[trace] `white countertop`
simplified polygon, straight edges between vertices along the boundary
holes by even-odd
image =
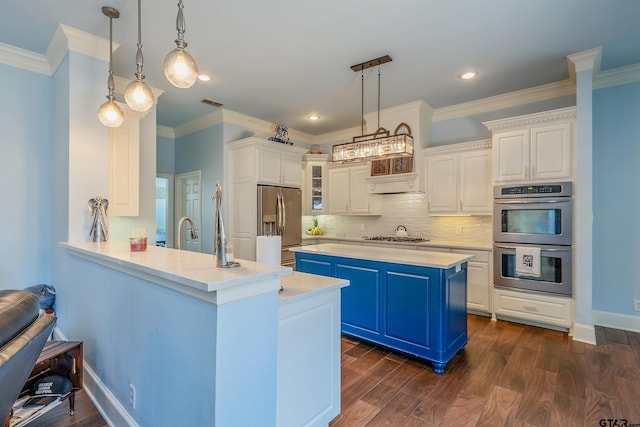
[[[147,251],[131,252],[128,242],[116,241],[100,242],[77,241],[60,243],[74,254],[87,258],[95,262],[136,275],[146,275],[150,277],[169,281],[205,292],[212,292],[236,286],[278,278],[292,273],[292,268],[241,260],[235,260],[241,263],[241,267],[233,268],[217,268],[215,255],[206,254],[148,245]]]
[[[488,251],[492,250],[492,242],[470,242],[450,240],[433,240],[418,242],[398,242],[388,241],[366,240],[362,237],[327,235],[317,236],[303,235],[302,240],[311,241],[315,239],[319,242],[325,241],[335,242],[354,243],[370,245],[391,245],[400,247],[415,248],[439,247],[448,248],[466,249],[471,250],[483,250]]]
[[[280,304],[284,304],[298,300],[312,294],[317,294],[328,291],[336,287],[341,288],[348,286],[349,282],[348,280],[329,277],[299,272],[293,272],[291,275],[285,276],[280,279],[283,290],[280,292],[279,297]]]
[[[418,251],[411,249],[391,248],[348,244],[332,243],[326,243],[315,245],[305,245],[300,247],[290,248],[290,251],[342,257],[365,260],[385,262],[407,265],[411,265],[443,269],[447,269],[472,259],[474,255],[466,255],[451,253],[428,251]]]

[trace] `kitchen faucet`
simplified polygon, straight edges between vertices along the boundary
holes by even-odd
[[[178,225],[178,230],[177,249],[180,250],[181,240],[182,226],[185,221],[189,222],[190,228],[190,233],[191,239],[196,239],[198,238],[198,234],[196,230],[192,219],[186,216],[184,216],[179,220]]]

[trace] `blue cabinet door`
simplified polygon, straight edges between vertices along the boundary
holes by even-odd
[[[354,265],[350,263],[336,262],[336,277],[349,280],[350,285],[342,289],[341,312],[342,328],[344,332],[357,334],[362,337],[369,338],[380,335],[381,330],[380,319],[380,313],[381,277],[378,269]]]
[[[302,272],[313,274],[321,275],[331,277],[335,277],[333,271],[332,264],[330,261],[309,257],[304,256],[304,254],[296,253],[296,270]]]
[[[432,330],[433,324],[430,318],[430,314],[433,310],[432,306],[437,295],[432,295],[433,291],[437,291],[429,276],[425,275],[410,274],[394,271],[387,271],[385,293],[386,302],[385,321],[385,336],[391,342],[396,341],[401,345],[414,345],[426,349],[431,349],[433,345],[432,341],[434,334]]]

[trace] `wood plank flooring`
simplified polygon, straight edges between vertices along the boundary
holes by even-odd
[[[465,350],[457,354],[447,366],[444,375],[435,374],[428,363],[394,353],[345,336],[342,340],[342,413],[330,423],[330,427],[349,426],[600,426],[600,420],[627,420],[628,424],[640,424],[640,334],[596,326],[597,346],[575,342],[565,333],[502,321],[494,322],[485,317],[469,315],[469,342]]]
[[[464,352],[458,353],[448,365],[444,375],[435,374],[428,363],[404,356],[346,337],[342,338],[342,412],[329,426],[369,427],[374,426],[550,426],[600,426],[600,420],[626,419],[628,424],[640,424],[640,334],[595,326],[598,346],[574,342],[564,333],[502,321],[494,322],[485,317],[469,315],[469,342]],[[76,414],[69,417],[67,401],[32,423],[28,427],[107,427],[104,421],[85,393],[81,390],[76,398]]]

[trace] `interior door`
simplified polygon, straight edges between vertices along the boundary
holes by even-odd
[[[179,191],[179,197],[176,198],[178,202],[176,216],[178,220],[184,216],[191,218],[198,233],[198,239],[191,239],[188,222],[183,224],[181,232],[177,229],[175,234],[181,234],[181,240],[180,245],[181,249],[196,252],[201,252],[201,207],[200,203],[201,199],[201,176],[200,171],[195,171],[176,176],[176,187]]]

